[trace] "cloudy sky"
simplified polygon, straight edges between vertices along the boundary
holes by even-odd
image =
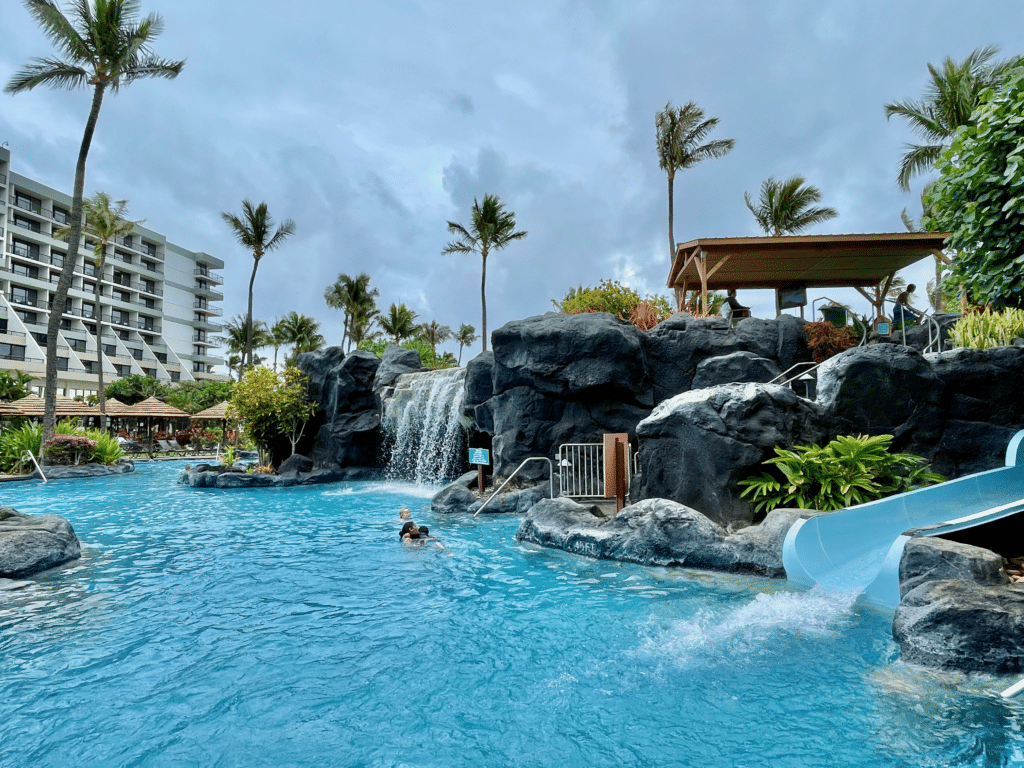
[[[903,144],[914,139],[900,120],[886,121],[883,104],[923,93],[928,65],[992,43],[1005,55],[1024,53],[1024,5],[1017,0],[858,0],[718,0],[706,4],[672,0],[436,0],[392,0],[374,3],[297,0],[284,6],[258,0],[143,0],[143,11],[161,13],[166,29],[153,48],[163,57],[188,60],[178,79],[139,81],[105,100],[87,169],[86,194],[100,190],[131,201],[131,214],[174,242],[224,259],[225,319],[244,312],[252,258],[232,237],[219,213],[240,211],[242,198],[267,202],[275,219],[293,218],[298,234],[261,262],[255,285],[254,316],[271,321],[292,309],[317,318],[330,344],[341,341],[341,313],[326,306],[322,293],[342,273],[368,272],[380,293],[379,306],[404,301],[423,321],[480,326],[480,262],[474,256],[442,256],[449,220],[467,223],[474,198],[497,193],[530,236],[488,258],[488,328],[545,311],[571,287],[616,278],[644,292],[664,293],[668,270],[666,178],[658,166],[653,118],[665,104],[693,101],[721,121],[714,137],[736,139],[734,152],[676,176],[676,240],[761,234],[742,198],[769,176],[803,175],[841,215],[820,228],[821,233],[902,232],[901,209],[919,214],[919,186],[906,194],[894,182]],[[88,104],[88,93],[40,90],[0,98],[0,141],[12,150],[12,170],[69,193]],[[27,12],[16,0],[0,0],[0,82],[31,58],[53,52]],[[762,317],[774,312],[771,292],[740,292]],[[923,284],[931,270],[927,264],[907,277]]]

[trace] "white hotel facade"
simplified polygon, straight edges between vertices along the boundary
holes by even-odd
[[[96,393],[98,386],[97,365],[103,365],[105,384],[129,374],[151,375],[167,384],[203,379],[227,380],[227,376],[213,370],[225,362],[212,354],[219,343],[212,337],[223,330],[221,323],[223,294],[218,290],[224,279],[213,270],[222,269],[224,262],[200,251],[191,251],[168,241],[165,236],[136,224],[132,234],[109,245],[103,269],[96,271],[92,240],[84,236],[74,267],[74,276],[60,323],[58,346],[58,392],[71,396]],[[33,386],[41,392],[44,379],[48,318],[53,295],[63,267],[69,262],[66,242],[53,236],[70,221],[71,197],[11,171],[11,152],[0,146],[0,241],[3,245],[0,261],[0,370],[17,370],[34,377]],[[102,350],[96,350],[96,318],[102,313]],[[98,279],[101,292],[100,306],[96,305],[95,288]]]

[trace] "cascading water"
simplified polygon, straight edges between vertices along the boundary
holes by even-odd
[[[390,450],[386,473],[388,477],[424,484],[439,484],[458,475],[462,466],[465,441],[459,424],[464,393],[465,368],[450,368],[432,371],[404,374],[398,378],[393,394],[383,400],[384,424],[386,443]]]

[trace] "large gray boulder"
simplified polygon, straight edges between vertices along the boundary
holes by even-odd
[[[906,662],[949,670],[976,671],[998,674],[1019,674],[1024,671],[1024,590],[1002,586],[987,586],[956,580],[927,581],[906,594],[896,611],[893,624],[893,635],[901,650],[901,658]]]
[[[790,510],[780,511],[766,519],[767,526],[760,530],[745,530],[731,536],[723,528],[695,510],[665,499],[648,499],[626,507],[611,519],[597,516],[587,507],[564,497],[540,501],[529,510],[516,535],[516,539],[591,557],[660,566],[682,566],[732,572],[742,572],[773,576],[782,575],[782,543],[789,526],[799,515]]]
[[[940,403],[943,385],[923,355],[910,347],[887,344],[877,344],[848,350],[824,362],[818,370],[817,403],[828,415],[830,435],[870,434],[890,434],[894,436],[893,449],[906,450],[913,443],[937,444],[943,424]]]
[[[753,509],[749,502],[740,498],[737,483],[764,459],[774,456],[773,447],[815,442],[823,436],[822,414],[815,404],[798,397],[789,388],[764,384],[731,384],[681,394],[662,403],[638,425],[640,477],[637,482],[636,498],[668,498],[698,510],[719,524],[747,525],[753,520]]]
[[[339,346],[298,355],[297,366],[310,378],[309,389],[310,396],[319,406],[319,412],[305,429],[316,436],[309,450],[315,467],[327,467],[335,464],[343,466],[371,466],[379,462],[382,433],[379,401],[374,391],[374,383],[382,363],[373,353],[358,351],[346,355]]]
[[[916,537],[908,540],[905,544],[899,568],[899,580],[901,597],[927,581],[957,580],[984,585],[1006,585],[1010,580],[1003,567],[1002,558],[990,550],[937,537]]]
[[[70,523],[62,517],[55,515],[30,516],[9,507],[0,507],[0,578],[23,578],[63,564],[80,557],[81,553],[80,543]]]
[[[471,419],[479,431],[493,434],[494,430],[493,414],[489,402],[494,393],[493,383],[494,353],[490,350],[482,353],[468,362],[466,366],[465,389],[463,404],[463,413]]]
[[[382,399],[386,399],[390,395],[383,391],[392,388],[402,374],[418,372],[423,370],[419,354],[416,350],[406,349],[396,344],[388,344],[373,382],[373,392]]]
[[[692,382],[692,388],[697,389],[731,383],[768,383],[777,377],[781,372],[777,363],[768,358],[760,357],[754,352],[739,351],[725,355],[707,358],[698,364]]]

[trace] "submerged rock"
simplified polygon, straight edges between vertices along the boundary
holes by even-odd
[[[9,507],[0,507],[0,578],[19,578],[35,574],[60,565],[80,557],[81,551],[80,543],[70,523],[62,517],[55,515],[30,516]]]
[[[782,576],[782,544],[789,527],[803,511],[796,510],[774,510],[760,526],[744,529],[733,535],[698,511],[667,499],[647,499],[626,507],[610,519],[597,516],[587,507],[565,497],[539,501],[528,513],[516,534],[516,539],[591,557],[656,566],[682,566],[730,572],[743,572],[769,576]]]

